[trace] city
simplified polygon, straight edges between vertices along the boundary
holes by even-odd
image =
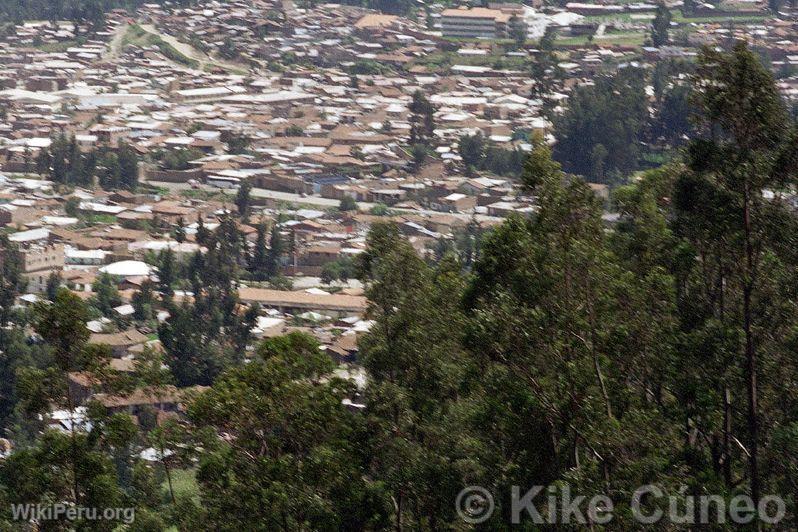
[[[551,511],[538,523],[533,505],[562,485],[591,501],[580,524],[632,530],[646,516],[703,496],[717,497],[719,527],[795,527],[798,498],[798,377],[795,233],[798,223],[798,6],[783,1],[466,3],[371,0],[354,5],[292,0],[139,2],[134,0],[0,2],[0,522],[10,530],[503,530],[519,524],[572,526]],[[672,515],[664,529],[709,522],[709,507]],[[752,519],[736,520],[741,496]]]

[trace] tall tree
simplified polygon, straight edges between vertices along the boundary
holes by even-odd
[[[267,278],[271,279],[272,278],[279,275],[280,271],[282,257],[285,251],[285,245],[278,224],[274,223],[271,229],[269,247],[268,253],[266,259],[266,266],[265,271]]]
[[[663,3],[659,3],[655,13],[655,17],[652,22],[651,37],[653,45],[659,47],[668,44],[669,40],[669,32],[672,16],[667,6]]]
[[[729,255],[716,260],[723,265],[722,278],[724,313],[729,315],[729,323],[742,331],[740,351],[747,392],[747,452],[749,464],[750,491],[756,503],[762,491],[760,448],[762,442],[759,377],[762,353],[772,356],[781,348],[776,332],[785,324],[772,313],[782,304],[777,296],[782,264],[795,259],[783,247],[783,230],[794,225],[794,219],[786,214],[786,205],[777,198],[769,201],[765,196],[766,191],[778,191],[792,184],[798,172],[798,159],[785,107],[770,73],[745,43],[739,42],[727,53],[704,49],[700,57],[694,83],[700,89],[699,100],[701,123],[700,137],[690,143],[688,161],[689,171],[677,182],[676,204],[685,222],[683,229],[696,246],[706,243]],[[706,227],[709,239],[695,232]]]
[[[363,364],[370,376],[370,383],[366,391],[366,416],[371,427],[371,467],[378,478],[384,479],[393,499],[395,529],[418,527],[436,529],[454,520],[453,509],[446,501],[453,500],[463,481],[462,468],[478,468],[461,444],[463,432],[447,417],[471,367],[460,342],[463,318],[458,302],[463,286],[459,265],[448,256],[434,272],[419,258],[409,242],[400,235],[394,224],[375,224],[367,237],[368,249],[359,259],[360,278],[365,283],[369,301],[368,315],[377,322],[359,345]]]
[[[228,371],[190,407],[190,416],[199,426],[209,428],[225,438],[215,437],[206,445],[198,475],[203,504],[208,512],[208,528],[227,529],[232,525],[245,530],[337,529],[358,530],[386,527],[388,503],[380,484],[364,476],[356,441],[360,420],[343,406],[342,400],[353,392],[352,385],[331,376],[333,365],[312,337],[296,333],[268,340],[259,347],[257,358],[247,365]]]
[[[516,48],[522,48],[526,42],[527,36],[527,28],[525,23],[522,18],[514,15],[508,20],[508,37],[513,40],[513,42]]]
[[[612,76],[599,77],[593,86],[577,88],[569,98],[566,112],[554,120],[557,141],[554,152],[555,159],[561,163],[566,171],[586,176],[592,179],[602,179],[595,173],[600,170],[605,175],[626,174],[637,168],[641,142],[649,119],[649,108],[645,93],[646,80],[643,71],[633,68],[624,68]]]
[[[257,231],[257,235],[255,245],[251,256],[250,265],[250,270],[255,280],[262,281],[268,279],[269,259],[269,252],[267,246],[267,241],[268,227],[265,221],[261,220],[256,227]]]
[[[427,97],[418,89],[413,95],[409,108],[411,113],[410,120],[411,124],[410,141],[411,145],[418,144],[428,146],[430,141],[434,134],[435,123],[434,122],[434,116],[435,108]]]
[[[136,189],[138,182],[138,157],[135,151],[129,144],[122,142],[119,146],[117,156],[119,167],[119,185],[124,189],[132,191]]]
[[[252,183],[246,178],[240,185],[236,195],[235,202],[239,215],[243,220],[247,220],[249,215],[251,204],[251,197]]]

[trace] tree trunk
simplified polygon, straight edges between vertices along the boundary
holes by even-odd
[[[167,480],[171,500],[173,505],[176,504],[176,501],[173,489],[173,485],[172,481],[170,468],[166,460],[165,452],[163,442],[160,442],[160,449],[162,464],[163,464]]]
[[[727,385],[724,388],[724,403],[723,407],[724,417],[723,444],[723,450],[722,454],[723,458],[723,474],[725,483],[727,488],[732,487],[730,435],[731,433],[731,414],[730,391]]]
[[[77,443],[75,431],[74,407],[74,403],[68,379],[67,380],[67,391],[66,391],[68,407],[70,414],[70,431],[71,455],[73,482],[74,500],[77,507],[80,503],[80,497],[77,460]]]
[[[743,295],[743,322],[745,338],[746,372],[748,400],[748,414],[749,448],[750,456],[749,461],[751,481],[751,495],[755,508],[758,504],[760,496],[760,483],[758,465],[758,405],[757,396],[756,353],[753,340],[751,303],[754,281],[753,265],[754,267],[753,246],[751,240],[750,186],[746,183],[744,189],[744,217],[745,251],[746,256]]]

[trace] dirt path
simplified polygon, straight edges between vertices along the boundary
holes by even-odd
[[[105,61],[113,59],[119,56],[122,50],[122,44],[129,27],[127,24],[120,24],[116,29],[113,36],[103,57],[104,62]]]

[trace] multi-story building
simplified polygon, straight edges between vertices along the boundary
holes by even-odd
[[[63,270],[65,259],[65,253],[63,244],[54,244],[50,245],[36,244],[19,250],[19,254],[22,262],[23,275],[28,281],[27,292],[38,293],[45,291],[48,279],[51,274]],[[6,249],[0,252],[0,265],[5,259]]]
[[[486,39],[503,38],[507,36],[507,25],[512,15],[499,10],[478,7],[469,9],[446,9],[441,14],[442,33],[445,37],[468,38],[482,38]]]

